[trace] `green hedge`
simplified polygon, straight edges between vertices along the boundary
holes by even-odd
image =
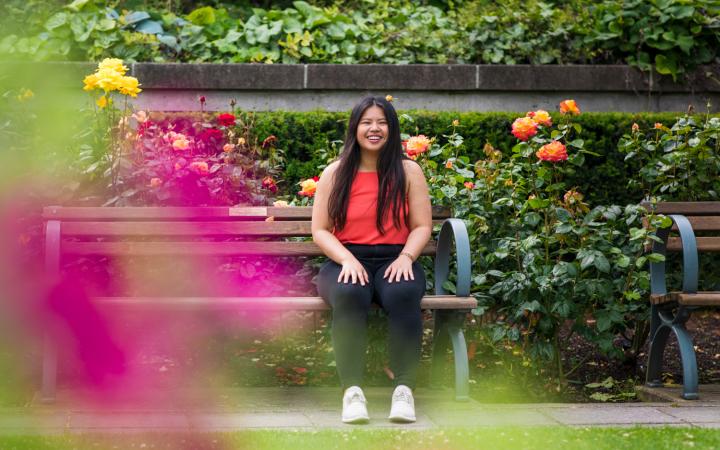
[[[628,182],[639,170],[639,163],[624,161],[625,155],[618,151],[617,145],[622,135],[629,132],[633,123],[637,123],[642,129],[650,129],[657,121],[669,125],[675,121],[677,113],[584,113],[575,119],[583,128],[581,137],[585,142],[586,149],[601,156],[588,156],[583,172],[576,174],[567,182],[578,187],[592,205],[605,204],[626,204],[640,201],[643,192],[628,189]],[[261,139],[273,133],[279,140],[279,147],[286,150],[287,161],[284,186],[289,192],[293,192],[294,184],[301,179],[318,175],[318,168],[325,163],[324,154],[331,150],[333,141],[343,140],[348,113],[308,112],[273,112],[269,113],[256,113],[255,131]],[[504,113],[400,111],[401,115],[406,114],[413,118],[413,122],[402,118],[402,132],[410,134],[423,134],[443,140],[442,135],[448,133],[450,125],[455,118],[460,121],[459,133],[465,138],[464,151],[473,160],[484,157],[482,150],[486,142],[508,154],[517,141],[510,133],[511,121],[525,113]],[[553,115],[554,120],[559,120],[559,115]]]

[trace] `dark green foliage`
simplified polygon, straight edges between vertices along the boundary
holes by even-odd
[[[639,114],[617,113],[583,113],[574,120],[582,126],[586,149],[600,156],[587,156],[583,170],[567,177],[568,186],[575,186],[586,195],[586,199],[591,205],[624,204],[639,202],[643,197],[640,189],[628,189],[628,181],[638,172],[639,164],[632,161],[624,162],[625,155],[617,151],[617,143],[623,135],[628,133],[634,122],[644,129],[652,128],[655,122],[670,123],[676,119],[676,113],[647,113]],[[347,113],[309,112],[274,112],[270,113],[257,113],[256,131],[260,139],[274,133],[279,139],[279,147],[285,149],[288,162],[285,174],[285,187],[289,186],[292,194],[295,185],[300,179],[320,175],[319,167],[326,163],[322,156],[331,149],[333,141],[344,140]],[[444,134],[449,134],[448,126],[455,118],[460,121],[459,131],[464,137],[468,157],[473,161],[483,157],[482,150],[486,141],[508,155],[516,140],[510,133],[511,122],[524,113],[472,113],[407,111],[413,117],[414,123],[404,120],[402,131],[409,134],[423,134],[430,137],[435,136],[442,142]]]
[[[197,2],[185,0],[78,0],[71,2],[9,0],[0,5],[0,54],[15,59],[46,60],[97,60],[110,56],[132,61],[205,62],[442,64],[447,63],[515,64],[630,64],[645,70],[654,68],[661,74],[677,78],[701,64],[717,62],[720,23],[718,3],[705,0],[605,0],[595,3],[579,0],[553,2],[534,0],[507,0],[502,2],[434,0],[419,1],[359,0],[280,1],[246,0],[235,2],[216,0]]]

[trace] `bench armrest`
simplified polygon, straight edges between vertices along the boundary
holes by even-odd
[[[697,293],[699,271],[697,243],[692,226],[686,217],[682,215],[669,215],[673,222],[678,228],[681,240],[683,253],[683,280],[682,291],[685,293]],[[659,261],[650,263],[651,287],[651,294],[667,294],[667,289],[665,277],[665,261]],[[668,238],[672,227],[662,229],[658,230],[657,235],[663,242],[653,242],[652,252],[666,255],[666,247]]]
[[[471,258],[469,238],[466,226],[462,220],[454,218],[444,220],[438,238],[435,262],[435,295],[446,295],[447,291],[442,286],[444,282],[448,280],[450,265],[450,257],[452,241],[455,245],[457,268],[456,296],[470,296],[471,269]]]

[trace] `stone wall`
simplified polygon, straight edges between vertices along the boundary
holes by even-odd
[[[552,65],[542,66],[514,65],[343,65],[318,64],[296,65],[232,64],[177,64],[138,63],[130,65],[130,74],[138,78],[144,90],[134,104],[141,109],[176,111],[196,110],[200,108],[199,97],[206,97],[205,110],[227,110],[232,99],[240,108],[248,110],[313,110],[346,111],[364,94],[394,95],[398,109],[478,111],[524,111],[537,108],[555,110],[558,102],[566,98],[575,98],[585,112],[600,111],[638,112],[643,111],[685,111],[691,103],[696,110],[704,111],[709,101],[713,112],[719,111],[720,97],[720,66],[702,67],[678,84],[668,78],[641,72],[627,66]],[[53,72],[53,84],[62,88],[81,87],[83,75],[93,72],[94,65],[86,63],[14,64],[5,63],[0,66],[0,72],[24,70],[31,78]],[[30,83],[27,77],[21,77],[22,83]]]

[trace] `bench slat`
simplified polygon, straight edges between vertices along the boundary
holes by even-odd
[[[148,221],[167,220],[236,220],[240,219],[263,220],[268,217],[272,216],[277,220],[311,220],[312,207],[152,207],[70,207],[50,206],[43,209],[43,219],[48,220],[105,221],[110,220],[144,220]],[[432,206],[433,219],[445,219],[451,216],[449,208],[437,206]]]
[[[60,244],[62,254],[82,256],[226,256],[321,256],[324,254],[314,242],[172,242],[79,242],[65,241]],[[422,255],[434,255],[436,250],[435,242],[430,242],[423,250]]]
[[[246,297],[109,297],[96,297],[92,300],[99,305],[108,305],[126,307],[155,307],[179,309],[192,309],[197,308],[210,309],[215,308],[219,309],[230,308],[241,310],[290,310],[323,311],[331,308],[319,297],[264,297],[260,298]],[[473,309],[478,305],[475,297],[465,297],[428,295],[423,297],[421,309]]]
[[[655,207],[655,213],[660,214],[673,214],[705,216],[720,215],[720,202],[710,201],[705,202],[660,202]],[[649,209],[652,207],[648,204],[644,204],[642,205]]]
[[[694,231],[720,231],[720,217],[706,216],[686,216],[688,220],[691,224]],[[673,224],[672,230],[677,231],[678,229],[677,225]]]
[[[673,292],[663,295],[654,294],[650,296],[651,303],[656,305],[671,302],[676,302],[681,305],[690,306],[720,306],[720,292],[714,291],[705,291],[692,294],[679,292]]]
[[[697,246],[699,251],[710,252],[720,252],[720,237],[696,237]],[[682,243],[680,237],[670,237],[668,240],[667,250],[673,252],[677,252],[682,251]]]
[[[71,221],[62,223],[61,234],[66,237],[99,236],[127,237],[148,236],[229,236],[306,237],[311,235],[311,221],[254,221],[176,222],[96,222],[77,222]],[[440,225],[442,221],[433,221],[433,225]]]

